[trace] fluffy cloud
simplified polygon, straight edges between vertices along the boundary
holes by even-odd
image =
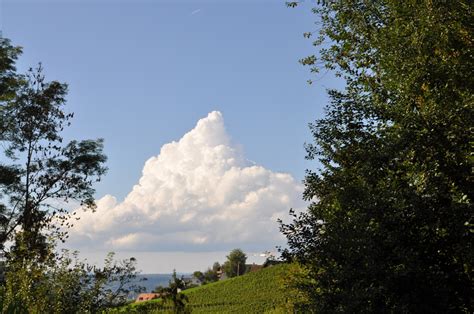
[[[302,187],[290,174],[273,172],[261,166],[257,166],[245,159],[241,150],[232,143],[226,131],[221,113],[215,111],[199,121],[195,127],[178,141],[164,145],[158,155],[149,159],[144,166],[141,178],[123,202],[117,202],[115,197],[108,195],[97,201],[96,213],[77,211],[80,218],[70,233],[72,243],[101,249],[128,250],[193,251],[226,250],[235,247],[240,247],[251,250],[262,250],[284,243],[278,229],[277,219],[286,217],[289,208],[300,208],[304,206],[301,200]]]

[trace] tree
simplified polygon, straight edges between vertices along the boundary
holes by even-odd
[[[14,259],[8,265],[6,284],[0,287],[0,312],[5,313],[97,313],[113,307],[124,305],[131,293],[143,292],[143,288],[137,285],[136,259],[132,258],[118,262],[113,259],[113,253],[108,254],[103,268],[88,265],[78,258],[78,252],[69,253],[66,249],[60,254],[55,254],[52,250],[42,264],[22,259]]]
[[[116,263],[111,255],[107,256],[104,269],[90,266],[78,260],[76,253],[57,253],[55,248],[56,242],[67,238],[67,228],[71,226],[71,217],[65,207],[68,202],[74,201],[86,210],[95,208],[92,185],[106,173],[102,139],[64,142],[61,132],[68,126],[73,115],[64,111],[67,85],[55,81],[47,82],[43,77],[41,64],[36,70],[30,69],[26,75],[16,74],[15,61],[21,52],[21,48],[13,47],[7,39],[0,39],[0,141],[5,154],[0,163],[0,249],[7,253],[5,261],[0,261],[3,281],[0,285],[0,307],[2,312],[67,313],[99,312],[108,307],[124,303],[130,291],[140,291],[139,287],[133,284],[136,275],[135,258]],[[7,249],[3,245],[8,241],[13,244]]]
[[[313,72],[318,72],[322,64],[347,80],[344,91],[331,90],[326,116],[310,125],[315,142],[306,146],[308,159],[318,158],[322,166],[319,170],[307,172],[304,198],[312,203],[306,212],[294,216],[294,222],[280,227],[288,240],[289,248],[284,255],[301,263],[308,270],[309,284],[301,286],[315,312],[473,312],[472,262],[474,258],[473,237],[473,220],[472,131],[474,119],[472,90],[474,79],[471,74],[473,66],[472,6],[466,1],[372,1],[345,0],[341,1],[320,1],[314,11],[319,17],[322,27],[314,44],[321,48],[318,54],[304,58],[301,63],[311,66]]]
[[[214,262],[212,268],[208,268],[204,273],[200,271],[195,271],[193,274],[194,277],[200,280],[202,284],[205,284],[218,281],[219,279],[218,271],[222,270],[221,269],[221,265],[217,262]]]
[[[227,257],[227,261],[223,264],[223,268],[225,272],[228,277],[232,277],[239,276],[245,273],[246,267],[245,265],[247,257],[245,253],[240,249],[235,249],[231,251]]]
[[[16,47],[11,44],[10,40],[0,37],[0,101],[4,102],[10,100],[15,96],[15,92],[20,82],[16,70],[15,63],[18,57],[22,51],[20,47]]]
[[[166,293],[166,289],[168,288],[161,285],[157,285],[159,286],[156,286],[152,292],[155,293],[162,295],[162,294]]]
[[[188,301],[188,297],[180,292],[186,289],[186,284],[183,278],[184,277],[178,278],[175,270],[173,270],[172,278],[169,283],[168,287],[164,289],[162,296],[164,300],[173,303],[174,313],[187,313],[186,308],[186,302]]]
[[[106,157],[103,153],[103,140],[71,141],[64,145],[61,133],[69,124],[73,114],[64,112],[65,98],[68,86],[55,81],[46,83],[41,65],[35,70],[31,69],[26,76],[21,76],[13,97],[1,97],[4,101],[0,102],[0,139],[5,150],[5,160],[10,160],[11,164],[1,166],[1,175],[9,180],[0,187],[5,202],[1,205],[2,238],[0,242],[15,238],[16,243],[12,249],[24,248],[24,253],[33,256],[39,254],[40,258],[46,254],[46,233],[63,240],[66,236],[64,227],[70,227],[69,213],[64,209],[64,204],[72,200],[77,202],[85,208],[93,209],[95,205],[92,184],[106,172],[104,165]],[[22,241],[24,246],[17,242]]]
[[[21,48],[12,46],[8,39],[0,38],[0,103],[5,103],[10,101],[15,97],[16,91],[20,83],[19,77],[16,73],[15,62],[21,52]],[[5,189],[17,183],[18,177],[18,171],[13,165],[6,165],[1,162],[0,165],[0,187]],[[8,218],[6,204],[0,203],[0,249],[1,251],[7,238],[6,234],[8,227]],[[3,137],[4,130],[0,129],[0,141]]]
[[[219,262],[218,263],[217,261],[213,263],[212,270],[215,272],[219,272],[217,271],[221,270],[221,266]]]
[[[193,272],[193,277],[197,279],[202,282],[203,282],[205,277],[204,278],[204,274],[200,271],[197,271]]]
[[[204,284],[205,284],[218,281],[219,279],[218,272],[212,269],[208,268],[204,273]]]

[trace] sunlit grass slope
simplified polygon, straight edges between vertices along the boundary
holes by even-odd
[[[285,306],[287,296],[281,286],[281,278],[288,269],[288,265],[281,264],[274,266],[265,268],[260,271],[194,288],[184,291],[189,299],[188,305],[192,313],[254,313],[277,312]],[[159,313],[169,312],[169,309],[164,308],[160,308],[160,303],[155,301],[154,303],[144,302],[133,306],[133,310],[138,312]]]
[[[286,264],[269,267],[256,272],[252,273],[192,289],[185,291],[185,293],[189,298],[189,303],[192,309],[192,313],[223,313],[227,312],[246,313],[261,313],[281,307],[285,304],[286,296],[280,285],[281,278],[287,268]]]

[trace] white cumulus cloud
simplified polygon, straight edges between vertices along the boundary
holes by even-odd
[[[214,111],[198,122],[194,129],[185,134],[179,141],[165,144],[158,155],[151,158],[145,163],[140,180],[122,202],[118,202],[114,196],[107,195],[97,201],[97,209],[95,213],[78,210],[77,214],[80,218],[70,232],[71,242],[90,248],[122,250],[198,251],[227,250],[236,247],[252,250],[261,250],[284,244],[283,238],[278,229],[277,219],[287,217],[289,208],[301,208],[305,205],[301,200],[302,187],[290,174],[274,172],[245,159],[241,150],[233,144],[225,129],[223,117],[220,112]]]

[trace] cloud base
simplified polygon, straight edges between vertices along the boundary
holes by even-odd
[[[111,195],[107,195],[97,201],[97,209],[95,213],[78,210],[76,214],[79,218],[70,232],[70,243],[75,246],[107,250],[130,251],[176,251],[197,252],[226,250],[236,247],[254,251],[265,250],[285,243],[278,229],[277,219],[287,217],[289,208],[299,209],[305,207],[301,197],[303,188],[290,174],[274,172],[247,160],[238,145],[234,145],[225,129],[224,120],[220,112],[214,111],[197,122],[196,126],[179,140],[163,145],[159,154],[146,161],[139,181],[121,203]]]

